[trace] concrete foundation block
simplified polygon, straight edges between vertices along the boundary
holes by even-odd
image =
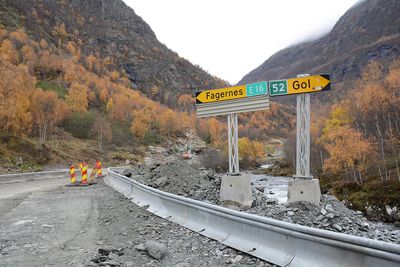
[[[292,181],[289,181],[288,188],[288,203],[299,201],[306,201],[318,205],[320,204],[321,192],[319,183],[319,179],[301,178],[296,178]]]
[[[248,174],[242,174],[234,176],[228,175],[223,176],[221,181],[220,196],[220,201],[223,206],[236,209],[247,209],[251,207],[253,200],[250,175]]]

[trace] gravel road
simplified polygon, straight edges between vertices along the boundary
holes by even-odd
[[[64,185],[69,180],[65,176],[58,176],[51,178],[47,178],[41,179],[39,178],[23,180],[19,179],[14,179],[0,180],[0,200],[13,198],[19,195],[26,194],[39,191],[51,190],[60,186]]]
[[[0,202],[0,266],[181,266],[272,266],[265,262],[232,249],[168,221],[151,214],[144,209],[137,206],[104,184],[101,180],[98,184],[87,187],[67,187],[60,185],[49,187],[43,187],[37,186],[34,191],[5,195]],[[2,190],[14,188],[15,184],[3,185]],[[64,178],[63,184],[68,183],[68,179]]]

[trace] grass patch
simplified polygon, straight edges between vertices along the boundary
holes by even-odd
[[[45,91],[52,91],[56,93],[58,97],[58,98],[65,99],[66,92],[67,92],[65,88],[57,84],[58,83],[43,81],[39,81],[36,83],[36,87],[39,88],[43,89]]]

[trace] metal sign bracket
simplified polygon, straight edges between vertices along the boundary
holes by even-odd
[[[228,130],[228,141],[229,169],[229,174],[232,175],[238,175],[240,174],[239,167],[239,163],[238,142],[238,115],[237,113],[227,114]]]

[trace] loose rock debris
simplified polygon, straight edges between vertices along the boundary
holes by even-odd
[[[276,200],[266,197],[263,190],[258,189],[254,186],[253,191],[254,202],[252,208],[245,212],[306,226],[359,236],[378,240],[400,244],[400,229],[386,223],[368,221],[361,212],[350,210],[341,202],[331,195],[323,195],[319,206],[304,202],[279,204]],[[139,165],[129,170],[135,180],[160,190],[214,204],[220,205],[219,198],[219,191],[221,180],[221,176],[217,174],[212,170],[199,169],[190,165],[184,161],[178,159],[172,160],[170,156],[168,161]]]
[[[234,266],[238,264],[242,266],[275,266],[226,246],[176,224],[160,218],[137,206],[112,189],[107,187],[100,183],[96,189],[101,189],[99,193],[100,197],[98,206],[99,210],[99,248],[91,260],[90,266],[210,266]]]

